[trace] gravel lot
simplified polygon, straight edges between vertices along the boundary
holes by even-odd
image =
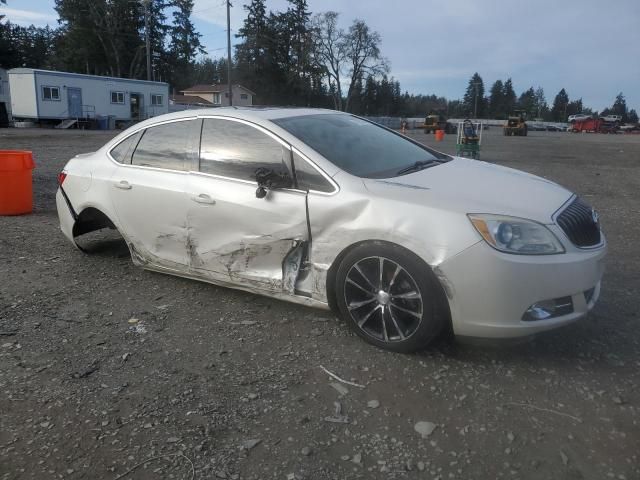
[[[32,149],[38,165],[34,173],[35,210],[32,215],[0,218],[0,478],[285,479],[427,478],[432,479],[640,479],[640,295],[640,136],[531,132],[529,137],[503,137],[496,128],[486,131],[483,160],[511,166],[552,179],[585,196],[599,210],[610,246],[601,300],[587,320],[516,346],[484,346],[444,342],[416,355],[390,354],[365,344],[329,313],[179,278],[143,271],[132,266],[125,244],[114,235],[96,235],[86,243],[94,251],[90,256],[74,249],[59,231],[55,206],[56,174],[72,155],[97,148],[111,138],[112,133],[44,130],[0,130],[0,149]],[[319,366],[365,387],[360,388],[333,381]],[[454,135],[436,146],[451,154],[455,147]],[[434,136],[413,131],[414,137],[432,145]]]

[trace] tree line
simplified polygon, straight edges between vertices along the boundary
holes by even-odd
[[[511,79],[496,80],[486,93],[483,80],[477,72],[473,74],[461,99],[450,100],[440,96],[403,93],[399,81],[390,75],[390,62],[383,56],[381,35],[359,19],[353,19],[347,28],[342,28],[338,12],[311,13],[306,0],[288,0],[284,11],[267,10],[266,0],[251,0],[243,6],[247,16],[236,35],[237,40],[232,61],[232,82],[242,84],[257,93],[254,103],[261,104],[321,107],[349,111],[360,115],[418,117],[433,113],[440,113],[449,117],[505,118],[517,110],[525,111],[530,119],[537,118],[552,121],[566,121],[568,116],[577,113],[595,113],[579,99],[570,99],[565,89],[560,89],[550,106],[541,87],[531,87],[517,95]],[[227,58],[208,58],[192,21],[193,0],[54,0],[60,23],[57,27],[23,27],[7,22],[0,24],[0,67],[11,68],[20,66],[139,79],[151,78],[169,83],[173,91],[179,91],[195,84],[227,83]],[[628,108],[621,92],[610,107],[599,114],[620,114],[626,121],[637,121],[636,111]],[[147,73],[145,37],[148,28],[152,54],[152,71]]]
[[[480,75],[476,71],[470,79],[458,112],[470,117],[504,119],[518,111],[524,112],[528,119],[538,119],[547,121],[566,122],[568,116],[580,113],[591,115],[620,115],[623,122],[638,123],[638,115],[635,110],[627,107],[625,98],[622,92],[617,95],[611,107],[606,108],[599,112],[584,105],[581,97],[572,101],[564,87],[557,93],[551,105],[547,103],[543,88],[532,86],[517,96],[511,78],[504,80],[496,80],[492,85],[487,96],[485,95],[484,84]]]
[[[193,0],[55,0],[55,9],[59,17],[59,27],[24,27],[8,22],[0,23],[0,65],[4,68],[29,67],[127,78],[146,79],[149,74],[152,79],[166,81],[180,88],[188,86],[191,81],[196,80],[200,69],[196,64],[196,57],[204,53],[199,34],[192,23]],[[145,20],[147,20],[152,56],[152,71],[147,73],[145,36],[146,32]]]

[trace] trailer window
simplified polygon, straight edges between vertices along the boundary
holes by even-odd
[[[111,103],[114,104],[124,104],[125,102],[125,96],[124,92],[116,91],[112,91],[111,94]]]
[[[42,89],[43,96],[43,100],[52,101],[59,101],[60,99],[60,94],[59,87],[43,86]]]
[[[151,104],[155,106],[158,106],[163,104],[163,95],[157,94],[152,94],[151,97]]]

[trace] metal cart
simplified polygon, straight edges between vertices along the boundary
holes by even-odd
[[[482,140],[483,126],[482,122],[472,122],[469,118],[458,124],[457,132],[456,151],[458,156],[464,156],[476,159],[480,159],[480,152]]]

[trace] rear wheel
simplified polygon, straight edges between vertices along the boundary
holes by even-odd
[[[336,279],[336,298],[341,315],[358,335],[378,347],[398,352],[408,353],[425,347],[441,333],[447,321],[444,293],[436,277],[427,265],[415,255],[395,245],[379,243],[372,243],[357,247],[346,255],[338,269]]]

